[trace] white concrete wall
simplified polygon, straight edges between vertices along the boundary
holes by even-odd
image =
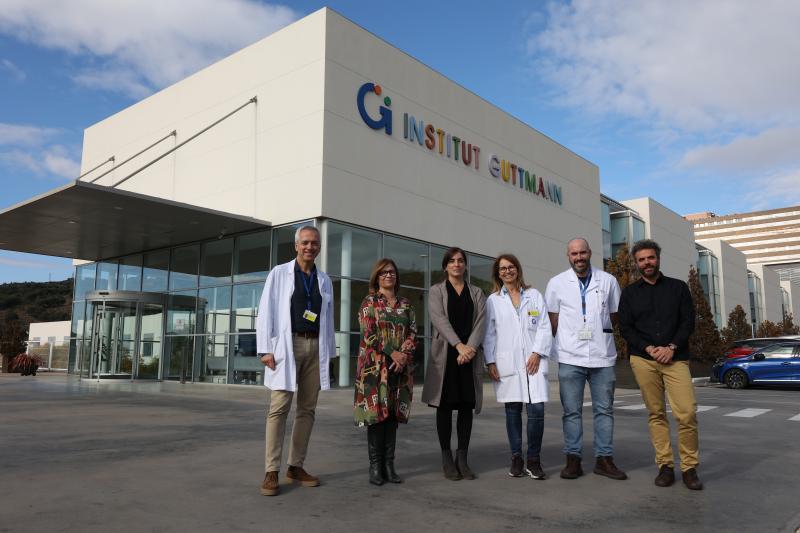
[[[800,281],[794,281],[784,280],[779,283],[789,294],[790,310],[793,316],[793,322],[796,324],[800,323]]]
[[[56,343],[60,344],[64,342],[64,338],[70,336],[71,321],[52,321],[54,322],[29,323],[29,329],[28,340],[32,341],[38,337],[40,344],[48,344],[48,337],[55,337]]]
[[[747,281],[747,266],[745,254],[720,239],[697,241],[713,252],[718,259],[719,267],[720,295],[722,302],[722,317],[723,327],[727,325],[728,317],[737,305],[741,305],[748,317],[750,315],[749,296]]]
[[[656,241],[662,247],[661,258],[661,270],[665,275],[683,280],[688,280],[689,268],[697,263],[697,254],[694,244],[692,224],[678,214],[649,197],[622,201],[621,203],[636,211],[646,222],[646,235],[651,239]]]
[[[747,267],[761,278],[763,291],[764,320],[768,320],[774,322],[780,322],[782,319],[782,298],[780,290],[780,279],[777,273],[766,265],[762,264],[751,264]]]
[[[325,84],[325,134],[322,215],[444,245],[457,245],[471,251],[492,256],[504,251],[515,253],[524,265],[526,279],[541,290],[550,277],[567,268],[566,242],[574,236],[585,236],[597,252],[595,266],[602,266],[599,176],[597,167],[445,77],[335,13],[328,13]],[[402,137],[404,112],[481,147],[478,170]],[[563,187],[563,207],[490,176],[487,166],[490,153],[511,161]],[[356,92],[364,82],[378,83],[392,101],[393,135],[367,127],[356,108]],[[373,93],[369,111],[376,118],[379,99]]]
[[[250,106],[125,183],[120,188],[280,224],[322,216],[444,245],[459,245],[470,251],[492,256],[505,251],[517,254],[525,267],[526,279],[542,289],[550,277],[566,268],[565,243],[574,236],[585,236],[596,250],[601,250],[599,170],[596,166],[334,12],[323,8],[294,24],[165,89],[86,130],[82,166],[85,171],[114,154],[119,162],[175,128],[179,134],[98,182],[109,185],[256,95],[259,104]],[[404,111],[480,147],[478,170],[403,139]],[[490,176],[488,162],[492,152],[562,187],[563,206]],[[368,128],[356,109],[356,91],[367,81],[379,83],[392,101],[394,135]],[[602,267],[602,254],[597,253],[594,266]]]
[[[258,100],[123,184],[120,188],[280,224],[319,215],[321,207],[322,137],[324,78],[325,9],[309,16],[92,126],[85,131],[82,172],[114,155],[118,164],[174,129],[178,134],[96,182],[109,186],[256,96]],[[104,167],[83,178],[90,181],[109,167]]]

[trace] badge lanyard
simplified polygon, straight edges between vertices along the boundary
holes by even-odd
[[[580,278],[578,278],[581,297],[582,309],[582,313],[584,324],[586,321],[586,294],[588,290],[588,287],[591,281],[592,274],[590,270],[586,278],[585,284]]]
[[[311,311],[312,307],[312,297],[313,285],[316,273],[316,270],[313,270],[311,274],[307,277],[305,273],[302,270],[300,271],[306,296],[306,309]]]

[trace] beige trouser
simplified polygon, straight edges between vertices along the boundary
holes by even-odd
[[[674,459],[670,439],[669,423],[666,415],[665,392],[675,418],[678,423],[678,437],[681,472],[697,467],[699,460],[698,425],[696,414],[696,401],[688,361],[678,361],[668,364],[662,364],[655,361],[632,355],[630,359],[632,369],[641,391],[643,400],[649,412],[648,424],[658,466],[674,466]]]
[[[295,337],[293,339],[293,349],[296,366],[297,394],[296,410],[291,439],[291,446],[288,458],[288,466],[302,466],[306,457],[309,441],[315,418],[315,412],[320,386],[319,361],[319,344],[316,338]],[[272,390],[270,394],[270,403],[266,421],[265,472],[280,471],[286,422],[294,393],[290,391]]]

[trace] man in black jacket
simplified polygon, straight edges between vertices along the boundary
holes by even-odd
[[[684,485],[693,490],[703,489],[696,470],[699,463],[696,401],[689,366],[689,338],[694,328],[694,308],[687,284],[680,280],[664,276],[660,271],[660,246],[653,240],[641,240],[633,245],[632,254],[642,278],[622,290],[618,313],[620,329],[628,345],[631,366],[649,413],[648,423],[659,472],[655,480],[656,486],[665,487],[674,484],[674,459],[670,441],[670,429],[666,414],[665,391],[678,426],[680,464]]]

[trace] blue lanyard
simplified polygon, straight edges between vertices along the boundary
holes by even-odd
[[[311,311],[312,305],[312,297],[313,285],[316,273],[316,270],[312,270],[311,274],[308,277],[301,269],[300,271],[306,296],[306,309]]]
[[[579,277],[578,279],[579,283],[579,287],[581,295],[582,305],[582,314],[585,323],[586,320],[586,295],[589,285],[591,281],[592,274],[591,269],[584,281]]]

